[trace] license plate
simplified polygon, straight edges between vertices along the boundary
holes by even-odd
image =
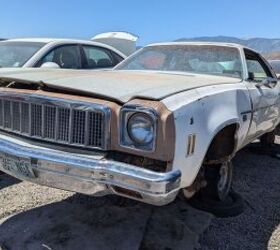
[[[33,172],[32,168],[31,159],[14,156],[7,154],[0,154],[1,159],[0,160],[1,167],[5,170],[17,176],[19,176],[31,178],[35,178],[34,172]]]

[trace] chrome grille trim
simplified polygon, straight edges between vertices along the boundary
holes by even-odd
[[[43,123],[44,127],[43,128],[44,138],[52,139],[55,140],[56,138],[55,127],[56,129],[56,109],[58,109],[54,106],[49,105],[45,105],[44,108],[44,116],[43,114],[44,119],[45,119]],[[48,117],[48,119],[45,118]]]
[[[66,108],[57,108],[57,123],[58,125],[56,133],[57,135],[56,137],[58,141],[67,142],[71,143],[69,131],[71,121],[70,116],[71,110],[70,110]]]
[[[4,128],[8,130],[11,130],[12,126],[12,117],[11,112],[12,114],[11,105],[11,101],[9,100],[4,100]]]
[[[85,144],[85,129],[86,119],[86,115],[85,111],[75,110],[73,110],[73,126],[72,130],[73,134],[71,140],[72,138],[72,143],[77,144]]]
[[[14,102],[13,100],[12,105],[12,129],[13,131],[17,131],[20,132],[21,125],[20,120],[20,108],[21,106],[19,102]]]
[[[37,95],[4,93],[0,93],[0,129],[9,132],[45,141],[85,148],[89,148],[105,150],[108,148],[110,128],[110,110],[108,106],[87,102],[83,102]]]
[[[0,127],[3,127],[4,120],[3,113],[3,101],[4,100],[0,99]]]
[[[42,105],[38,104],[31,103],[31,136],[38,137],[42,137],[43,115],[42,109],[43,107]]]
[[[98,114],[91,112],[88,115],[88,123],[87,123],[89,127],[88,141],[89,145],[93,145],[97,143],[101,143],[102,139],[102,134],[105,132],[101,131],[98,131],[97,135],[94,138],[92,135],[93,133],[91,131],[92,129],[97,130],[98,127],[100,127],[100,123],[99,125],[100,119],[96,118],[96,116],[100,116],[102,114]]]
[[[29,132],[30,114],[29,104],[27,103],[21,103],[21,133],[24,134],[29,134]]]

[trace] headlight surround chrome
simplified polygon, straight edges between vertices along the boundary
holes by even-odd
[[[120,137],[120,142],[121,146],[128,147],[136,150],[149,151],[153,152],[155,149],[157,129],[157,114],[155,110],[137,106],[130,106],[128,107],[124,107],[121,111]]]

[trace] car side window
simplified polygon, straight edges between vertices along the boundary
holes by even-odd
[[[109,68],[115,66],[114,58],[112,56],[110,52],[110,51],[107,50],[96,46],[89,46],[83,45],[82,48],[85,56],[84,67],[84,68],[89,69],[105,68]]]
[[[112,51],[111,52],[115,60],[115,63],[116,65],[123,61],[125,59],[123,57]]]
[[[260,82],[268,77],[274,77],[271,73],[267,65],[266,64],[258,54],[250,51],[248,50],[249,51],[245,51],[246,60],[249,76],[250,80],[257,81],[255,82]]]
[[[60,46],[54,49],[41,59],[37,66],[39,67],[43,64],[47,62],[52,62],[57,64],[61,67],[59,68],[70,69],[79,69],[80,67],[80,58],[78,46],[74,45],[67,45],[63,46]]]

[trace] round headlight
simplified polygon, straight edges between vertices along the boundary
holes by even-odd
[[[153,141],[154,137],[154,126],[152,118],[146,114],[142,113],[137,113],[133,115],[132,115],[128,121],[127,127],[127,131],[130,138],[133,142],[139,145],[147,145],[151,143]]]

